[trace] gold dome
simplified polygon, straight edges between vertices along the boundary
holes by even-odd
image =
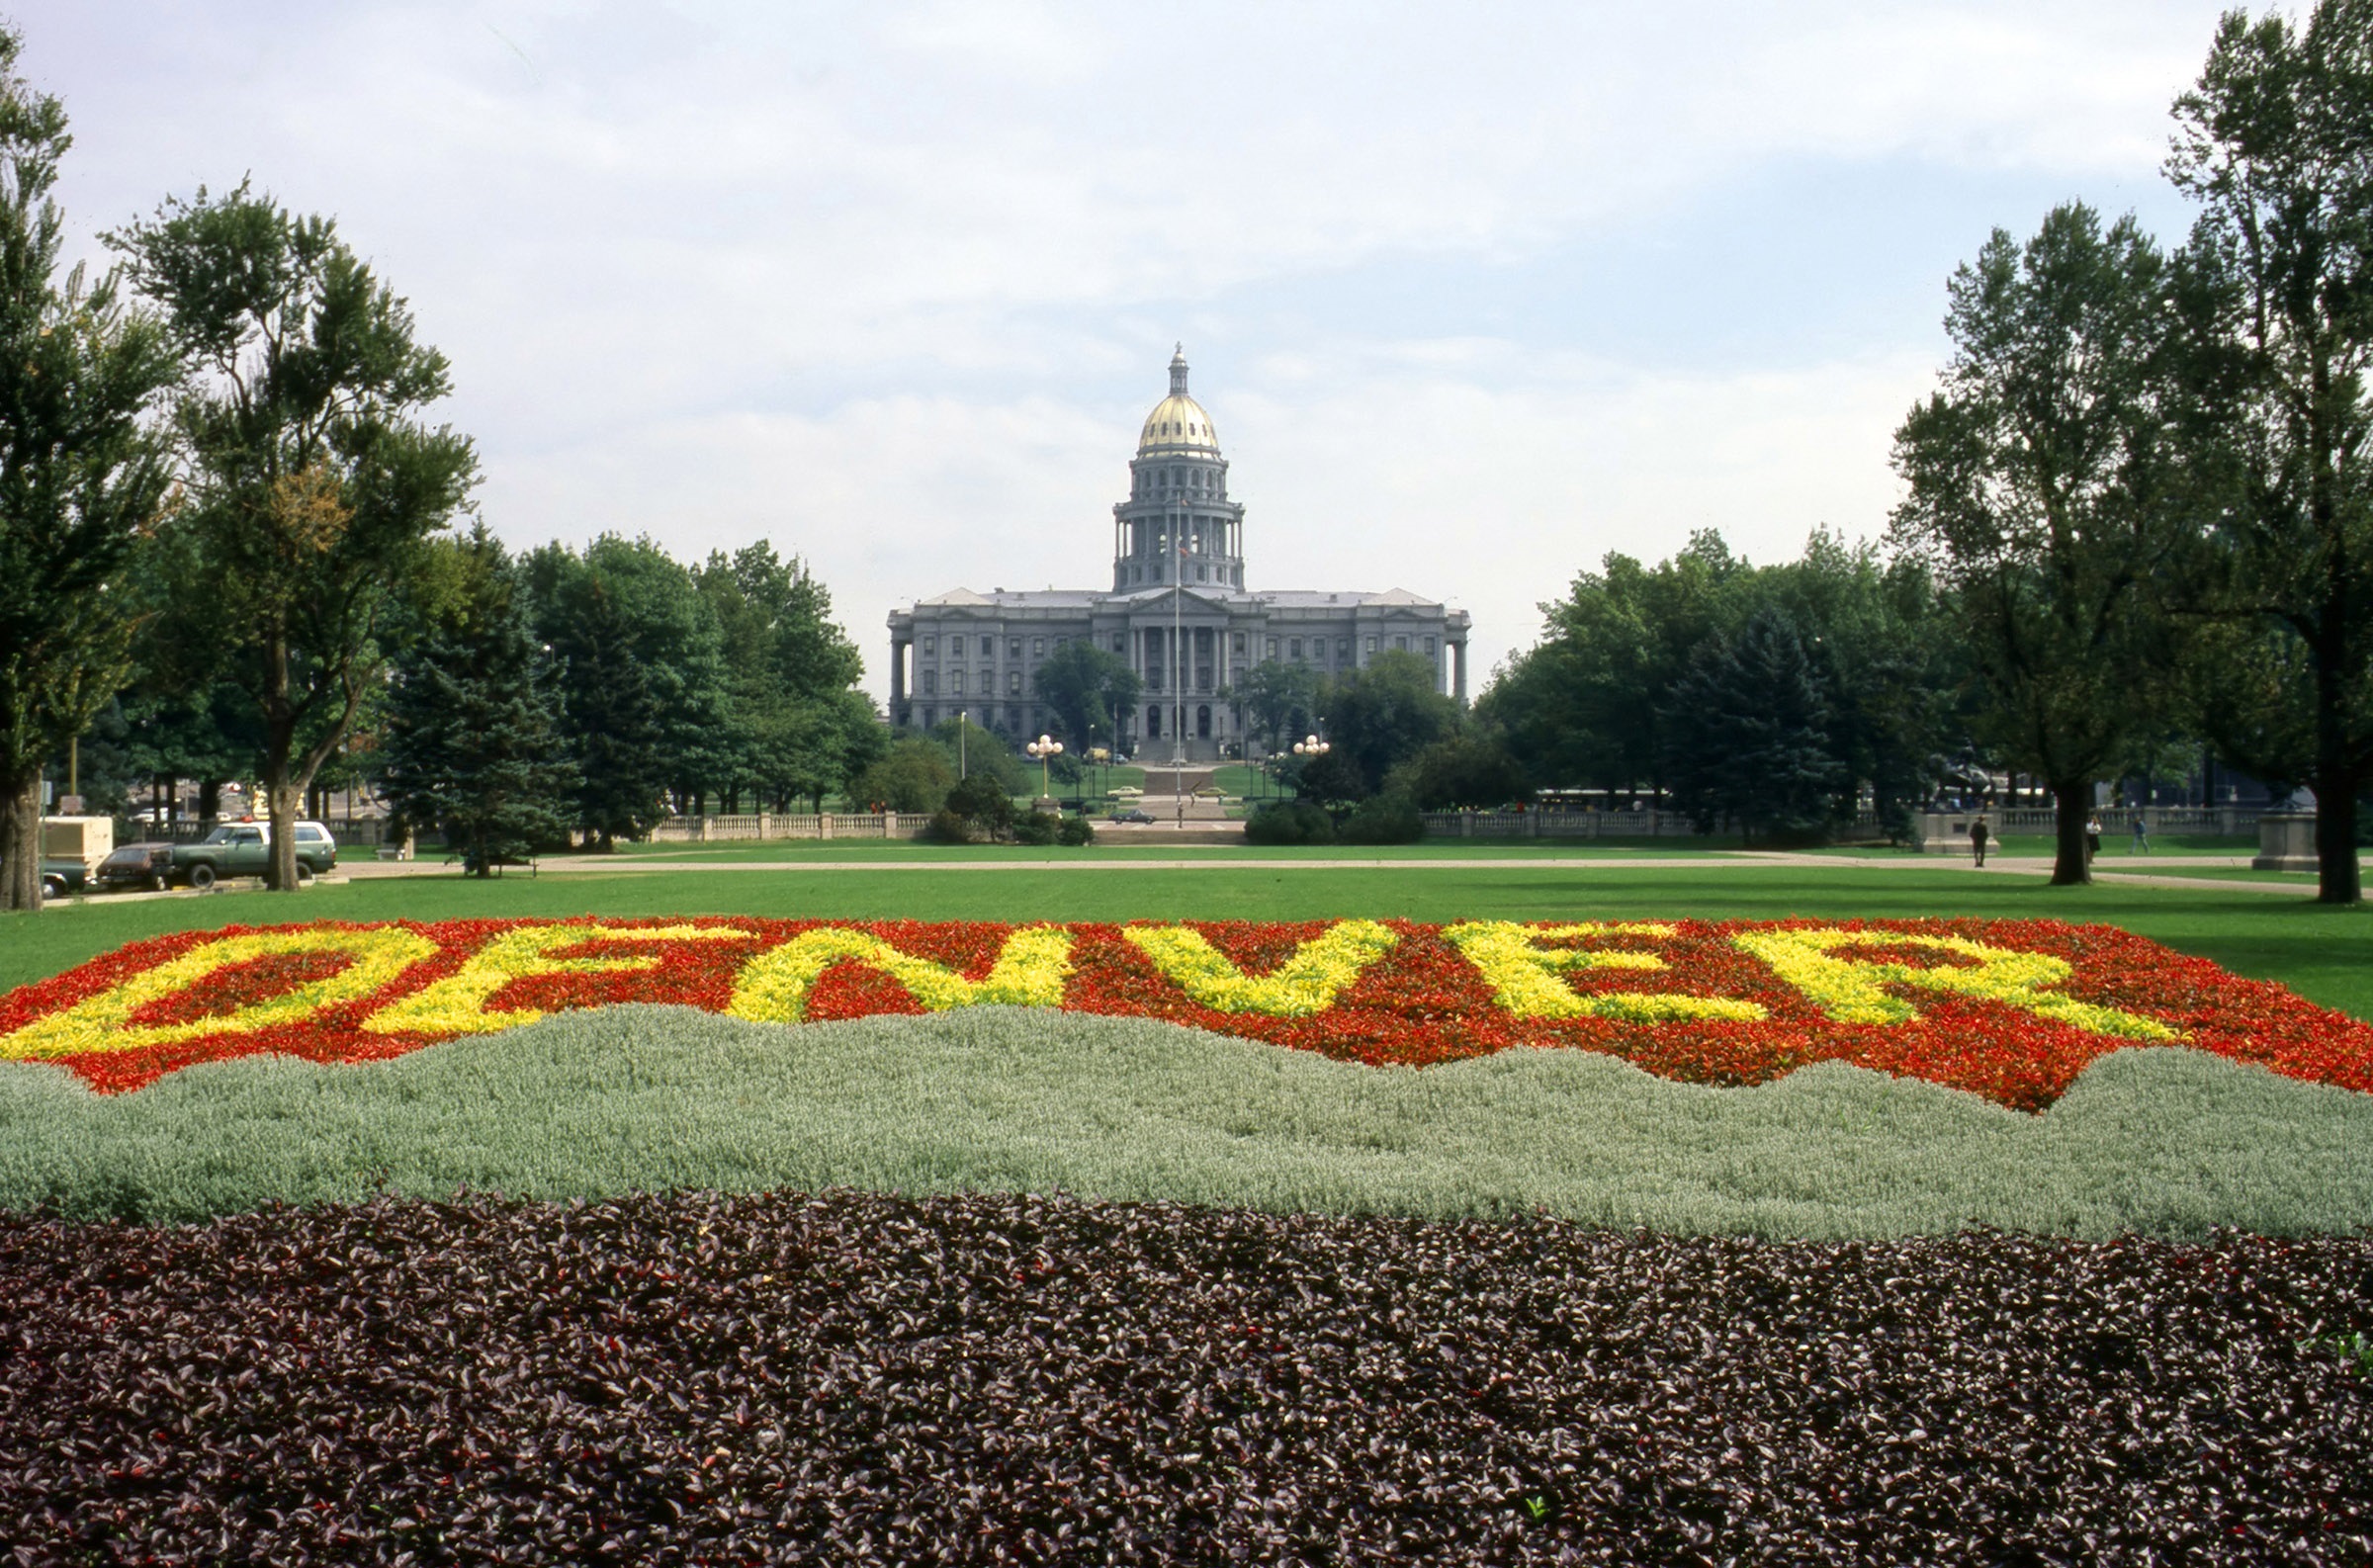
[[[1171,392],[1148,415],[1141,433],[1139,454],[1199,453],[1218,456],[1218,442],[1208,414],[1186,392],[1187,367],[1181,346],[1170,364]]]
[[[1201,451],[1217,454],[1218,444],[1207,414],[1194,399],[1182,393],[1166,397],[1148,415],[1141,434],[1139,453]]]

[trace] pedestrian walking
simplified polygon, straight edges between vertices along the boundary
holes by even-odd
[[[2143,812],[2138,809],[2133,817],[2130,853],[2150,854],[2151,850],[2146,820]]]
[[[2102,824],[2096,815],[2088,818],[2085,829],[2086,859],[2088,866],[2100,851],[2103,831]]]
[[[1973,844],[1976,864],[1980,869],[1984,864],[1989,835],[1988,825],[1981,814],[1974,820],[1969,829],[1969,834]]]

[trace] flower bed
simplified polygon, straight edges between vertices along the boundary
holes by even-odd
[[[2037,921],[1414,923],[1394,920],[1027,925],[705,918],[701,919],[336,923],[187,932],[132,945],[0,999],[0,1059],[57,1061],[103,1091],[132,1090],[191,1063],[272,1051],[329,1063],[379,1060],[465,1035],[497,1032],[557,1011],[628,1002],[679,1003],[759,1021],[793,1022],[1000,1004],[1158,1018],[1373,1066],[1426,1066],[1522,1046],[1606,1051],[1667,1078],[1725,1086],[1764,1083],[1814,1061],[1837,1060],[1968,1090],[2031,1112],[2053,1103],[2095,1057],[2130,1044],[2182,1044],[2294,1076],[2373,1093],[2373,1027],[2114,928]]]

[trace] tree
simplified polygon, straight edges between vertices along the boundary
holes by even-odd
[[[113,275],[85,291],[79,270],[57,277],[62,218],[49,194],[70,139],[59,100],[35,93],[16,72],[19,35],[0,27],[0,909],[31,911],[41,908],[40,786],[43,766],[113,700],[127,670],[132,624],[122,582],[146,533],[159,522],[171,476],[162,442],[141,420],[178,369],[159,323],[120,306]]]
[[[923,738],[908,738],[891,742],[886,754],[867,767],[852,783],[852,793],[858,802],[899,813],[933,813],[941,809],[958,780],[953,757],[936,741]]]
[[[1701,645],[1741,625],[1750,613],[1755,574],[1746,562],[1731,555],[1718,532],[1701,529],[1678,554],[1650,569],[1621,553],[1605,556],[1601,572],[1578,574],[1565,600],[1540,605],[1549,629],[1543,641],[1501,672],[1477,704],[1478,714],[1505,735],[1511,751],[1538,784],[1638,792],[1659,789],[1670,748],[1663,738],[1668,694]]]
[[[1333,683],[1325,697],[1327,733],[1332,752],[1360,780],[1362,795],[1375,794],[1392,768],[1453,732],[1460,716],[1456,702],[1439,692],[1434,664],[1416,654],[1389,650],[1359,670]]]
[[[2230,636],[2215,641],[2201,716],[2223,752],[2267,777],[2310,777],[2316,790],[2320,900],[2350,905],[2362,899],[2356,840],[2357,802],[2373,773],[2373,405],[2365,377],[2373,348],[2373,0],[2321,0],[2302,29],[2278,15],[2253,23],[2241,11],[2226,14],[2198,86],[2175,104],[2179,132],[2166,170],[2177,187],[2203,205],[2185,256],[2206,283],[2206,326],[2191,380],[2204,404],[2216,490],[2201,580],[2205,607],[2256,635],[2240,658]]]
[[[1131,709],[1140,698],[1141,680],[1123,658],[1098,648],[1091,639],[1075,638],[1057,648],[1034,673],[1037,698],[1053,713],[1060,735],[1077,754],[1095,746],[1115,744],[1120,715]]]
[[[1244,704],[1252,733],[1263,740],[1272,757],[1289,748],[1294,738],[1314,728],[1321,683],[1317,673],[1307,665],[1269,658],[1244,673],[1235,684],[1232,696]]]
[[[1467,732],[1435,742],[1393,771],[1387,786],[1405,792],[1423,810],[1494,807],[1531,798],[1531,788],[1523,770],[1497,737]]]
[[[1674,752],[1666,766],[1677,806],[1693,815],[1701,831],[1711,831],[1719,820],[1736,821],[1747,838],[1810,839],[1818,836],[1839,815],[1841,768],[1828,734],[1832,716],[1827,673],[1808,653],[1792,618],[1775,606],[1766,606],[1737,635],[1709,642],[1671,692],[1666,740]]]
[[[478,876],[488,876],[496,863],[567,839],[566,806],[576,776],[552,718],[555,667],[530,625],[520,574],[497,543],[481,528],[453,549],[466,567],[461,596],[434,619],[424,639],[396,659],[381,761],[385,789],[398,813],[414,823],[435,825]]]
[[[732,711],[731,765],[718,782],[731,812],[745,783],[779,811],[793,798],[806,795],[820,807],[823,794],[840,786],[880,752],[879,726],[869,702],[852,689],[862,674],[862,658],[841,628],[830,619],[830,594],[797,558],[784,562],[762,541],[728,556],[718,552],[692,573],[699,592],[711,607],[718,627],[724,679]],[[863,725],[853,723],[861,706]]]
[[[1946,327],[1956,349],[1941,391],[1911,412],[1896,434],[1895,463],[1911,489],[1891,519],[1895,539],[1938,571],[1957,597],[1983,695],[1981,730],[2013,766],[2044,778],[2058,809],[2054,885],[2090,882],[2084,830],[2095,781],[2153,715],[2155,677],[2166,665],[2164,619],[2147,592],[2178,556],[2165,392],[2171,316],[2165,261],[2130,216],[2104,230],[2091,209],[2075,203],[2055,209],[2024,247],[2002,229],[1951,280]]]
[[[453,517],[477,476],[471,444],[448,427],[427,428],[414,414],[449,392],[448,362],[416,339],[409,309],[317,217],[297,218],[242,185],[225,196],[166,201],[153,219],[110,235],[144,293],[161,305],[193,376],[178,400],[175,423],[187,458],[192,498],[186,521],[199,544],[197,576],[184,587],[220,624],[231,673],[257,705],[264,730],[263,779],[273,830],[272,886],[296,888],[294,825],[316,772],[345,740],[387,661],[378,636],[384,613],[420,562],[425,540]]]
[[[1756,602],[1786,611],[1820,666],[1830,712],[1826,726],[1829,747],[1838,764],[1839,817],[1853,813],[1866,786],[1881,825],[1898,840],[1912,831],[1912,815],[1940,789],[1946,755],[1969,723],[1960,695],[1969,685],[1968,661],[1932,576],[1918,558],[1906,557],[1884,563],[1872,544],[1849,545],[1824,531],[1815,530],[1799,561],[1762,568],[1754,585]]]

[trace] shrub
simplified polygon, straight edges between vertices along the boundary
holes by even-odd
[[[1362,844],[1414,843],[1424,836],[1425,825],[1415,801],[1406,794],[1390,793],[1360,802],[1336,832],[1337,841]]]
[[[946,797],[946,809],[967,819],[973,824],[977,836],[998,836],[1013,828],[1015,816],[1011,799],[1001,779],[993,773],[981,772],[969,775],[954,786]]]
[[[1019,843],[1030,845],[1050,845],[1056,842],[1059,829],[1058,820],[1050,814],[1033,811],[1019,815],[1014,825],[1012,837]]]
[[[1062,818],[1057,830],[1057,841],[1066,846],[1084,846],[1095,842],[1094,825],[1084,816]]]
[[[976,836],[972,821],[950,808],[943,808],[933,814],[924,835],[933,842],[960,844],[971,842]]]
[[[1248,841],[1263,845],[1321,844],[1333,842],[1336,836],[1331,819],[1321,809],[1301,801],[1287,801],[1265,806],[1248,819],[1245,830]]]

